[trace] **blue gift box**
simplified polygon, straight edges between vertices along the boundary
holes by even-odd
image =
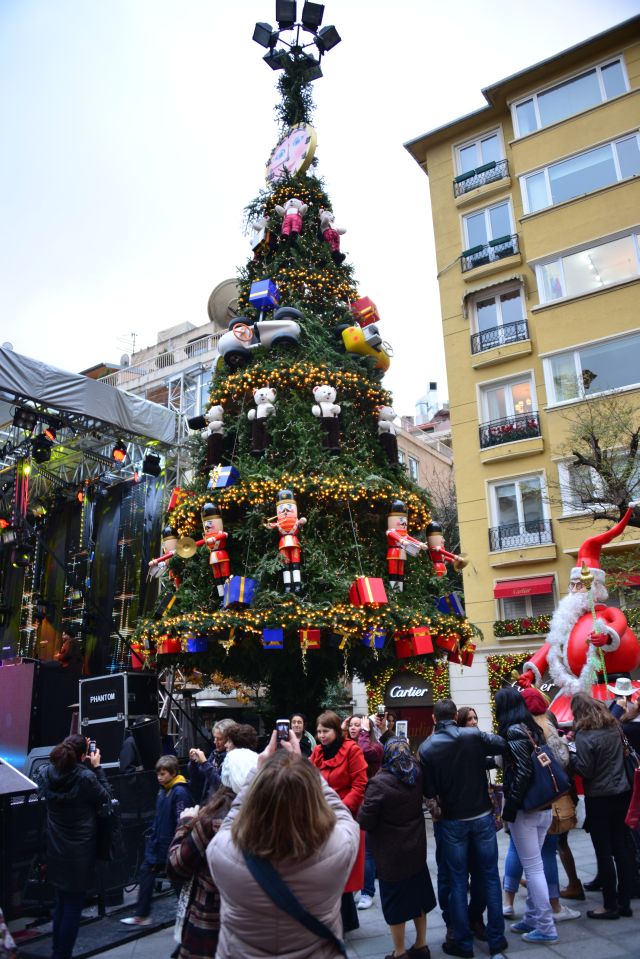
[[[383,649],[387,635],[387,630],[377,627],[373,627],[366,631],[361,641],[362,645],[366,646],[373,649]]]
[[[203,636],[188,636],[186,641],[187,653],[194,653],[207,652],[209,647],[208,637]]]
[[[227,579],[224,585],[224,592],[223,607],[226,608],[233,605],[244,606],[248,606],[252,603],[258,583],[255,579],[234,575]]]
[[[209,473],[209,480],[207,485],[209,489],[219,489],[229,487],[237,484],[240,480],[240,475],[237,469],[232,466],[215,466]]]
[[[437,609],[444,614],[452,615],[451,614],[463,617],[466,615],[464,606],[459,595],[455,592],[442,597],[437,600]]]
[[[275,283],[270,279],[265,279],[260,281],[256,281],[251,284],[249,296],[250,305],[261,311],[268,311],[273,310],[278,303],[280,298],[280,293]]]
[[[284,645],[284,630],[281,628],[263,628],[262,635],[262,645],[265,650],[272,649],[283,649]]]

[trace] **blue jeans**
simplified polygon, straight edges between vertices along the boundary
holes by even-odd
[[[541,854],[545,878],[547,882],[549,899],[559,899],[559,878],[557,860],[558,836],[547,834],[541,850]],[[505,891],[513,893],[517,892],[523,872],[523,867],[519,857],[512,837],[510,837],[510,843],[504,866],[504,887]]]
[[[376,864],[370,849],[368,834],[365,834],[365,850],[364,877],[362,893],[374,898],[375,894]]]
[[[473,936],[470,928],[467,900],[468,877],[470,864],[472,869],[472,883],[477,882],[483,889],[487,907],[486,933],[490,953],[499,953],[503,944],[505,927],[502,912],[502,896],[498,865],[498,850],[494,820],[491,812],[481,818],[470,820],[441,820],[436,831],[437,861],[445,863],[449,883],[448,910],[448,926],[452,929],[456,944],[465,950],[473,951]],[[439,864],[438,873],[438,887],[439,899],[441,893]]]
[[[440,822],[434,822],[433,827],[436,844],[437,882],[438,901],[444,922],[448,930],[450,926],[449,901],[451,882],[448,866],[440,839]],[[483,886],[478,877],[478,872],[474,867],[473,850],[469,856],[469,901],[468,912],[470,924],[484,923],[483,915],[486,908],[486,900]]]
[[[159,866],[151,863],[144,859],[140,867],[138,877],[138,896],[135,911],[135,915],[142,918],[148,917],[151,912],[152,897],[155,883],[161,870]]]
[[[55,888],[55,903],[53,915],[52,954],[53,959],[71,959],[73,949],[78,933],[85,896],[85,892],[68,892]]]

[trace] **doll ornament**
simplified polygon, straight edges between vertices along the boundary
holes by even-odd
[[[247,416],[252,425],[252,455],[258,458],[264,456],[266,450],[270,443],[270,437],[266,428],[267,419],[275,413],[275,405],[276,391],[269,387],[264,387],[254,391],[253,397],[256,408],[248,411]]]
[[[222,459],[224,436],[224,424],[223,420],[224,412],[222,405],[213,405],[207,411],[205,418],[207,425],[202,432],[203,437],[205,438],[207,443],[206,466],[208,469],[212,467],[220,465]]]
[[[446,563],[452,563],[456,571],[461,570],[468,565],[468,560],[463,556],[458,554],[454,554],[444,548],[445,543],[441,525],[436,522],[432,522],[426,529],[429,554],[433,564],[435,574],[438,578],[445,576],[447,572]]]
[[[265,522],[264,526],[269,529],[276,529],[280,535],[278,547],[283,565],[283,580],[285,592],[301,593],[301,574],[300,570],[301,554],[300,542],[297,535],[300,527],[306,524],[306,518],[298,516],[297,505],[291,490],[285,489],[278,492],[276,506],[277,512],[275,517]]]
[[[327,384],[315,386],[312,392],[316,402],[312,406],[312,414],[320,419],[324,434],[322,444],[324,449],[328,450],[331,454],[336,455],[340,452],[340,432],[339,417],[341,410],[341,406],[335,403],[337,394],[335,389]]]
[[[407,528],[407,509],[403,501],[397,500],[392,503],[387,522],[387,543],[388,547],[386,556],[390,588],[398,592],[402,592],[404,587],[404,570],[407,554],[414,556],[418,555],[420,551],[429,549],[427,544],[420,541],[409,535]]]
[[[221,603],[224,595],[224,582],[230,574],[230,564],[226,546],[228,535],[224,530],[223,522],[217,507],[212,503],[205,503],[202,508],[201,515],[204,543],[210,551],[209,561]]]
[[[303,218],[309,207],[297,198],[290,198],[285,202],[284,206],[276,205],[274,210],[283,217],[281,232],[281,236],[284,242],[295,244],[299,235],[302,231],[303,222]]]
[[[377,425],[379,442],[387,457],[388,462],[392,466],[398,466],[398,455],[397,434],[394,422],[396,414],[392,407],[388,406],[380,406],[378,409],[378,420]]]
[[[330,210],[320,209],[320,233],[324,241],[328,245],[331,252],[331,257],[336,265],[341,265],[344,261],[346,255],[340,252],[340,236],[345,234],[346,230],[335,226],[335,219],[334,215]]]

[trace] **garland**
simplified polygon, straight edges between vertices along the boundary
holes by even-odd
[[[525,636],[541,634],[545,634],[549,631],[550,625],[551,617],[547,615],[542,615],[535,617],[528,617],[516,619],[500,620],[494,622],[493,626],[494,636],[498,637],[521,636]]]
[[[417,661],[404,665],[394,664],[383,669],[372,679],[366,683],[369,713],[375,712],[377,706],[384,703],[384,694],[386,686],[393,675],[397,672],[409,672],[421,677],[432,685],[434,702],[440,699],[448,698],[450,694],[450,685],[448,664],[445,659],[434,664],[421,661]]]
[[[503,688],[507,681],[515,679],[519,674],[518,668],[533,655],[529,652],[515,654],[488,655],[486,659],[488,674],[488,682],[490,694],[490,705],[494,730],[496,728],[495,705],[495,696],[499,689]]]

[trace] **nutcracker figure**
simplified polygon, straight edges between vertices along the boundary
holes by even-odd
[[[149,561],[148,576],[154,578],[162,579],[166,574],[169,561],[175,553],[178,540],[176,531],[171,525],[167,525],[162,529],[161,551],[161,555]]]
[[[403,592],[404,582],[404,567],[407,555],[416,556],[420,551],[428,548],[426,544],[410,536],[407,530],[407,509],[403,501],[397,500],[392,503],[387,522],[387,541],[388,547],[386,555],[390,588],[399,592]]]
[[[460,555],[451,553],[444,548],[444,538],[441,525],[436,522],[432,522],[427,528],[427,541],[430,557],[434,567],[435,575],[440,578],[447,574],[446,563],[453,563],[455,570],[462,570],[467,564],[467,559]]]
[[[306,524],[306,518],[298,517],[297,506],[292,491],[285,489],[277,493],[276,516],[264,523],[265,527],[271,529],[277,529],[280,535],[278,547],[284,567],[283,572],[283,580],[285,592],[301,593],[301,575],[300,570],[301,550],[297,534],[300,527]]]
[[[204,543],[210,551],[209,561],[215,581],[219,598],[223,601],[224,589],[224,582],[230,574],[230,564],[226,546],[228,535],[224,530],[223,521],[216,506],[212,503],[204,503],[201,513]]]
[[[594,698],[604,701],[612,698],[606,683],[621,677],[627,678],[634,690],[640,689],[640,682],[629,678],[640,665],[640,643],[629,627],[624,612],[618,608],[605,606],[608,594],[604,584],[605,574],[600,565],[600,548],[619,535],[625,528],[636,504],[632,502],[622,519],[610,530],[587,539],[579,549],[576,566],[571,570],[568,595],[560,601],[552,618],[547,640],[525,665],[523,673],[518,682],[523,687],[541,683],[546,668],[559,691],[549,707],[561,724],[573,721],[570,706],[571,697],[578,691],[588,691]]]

